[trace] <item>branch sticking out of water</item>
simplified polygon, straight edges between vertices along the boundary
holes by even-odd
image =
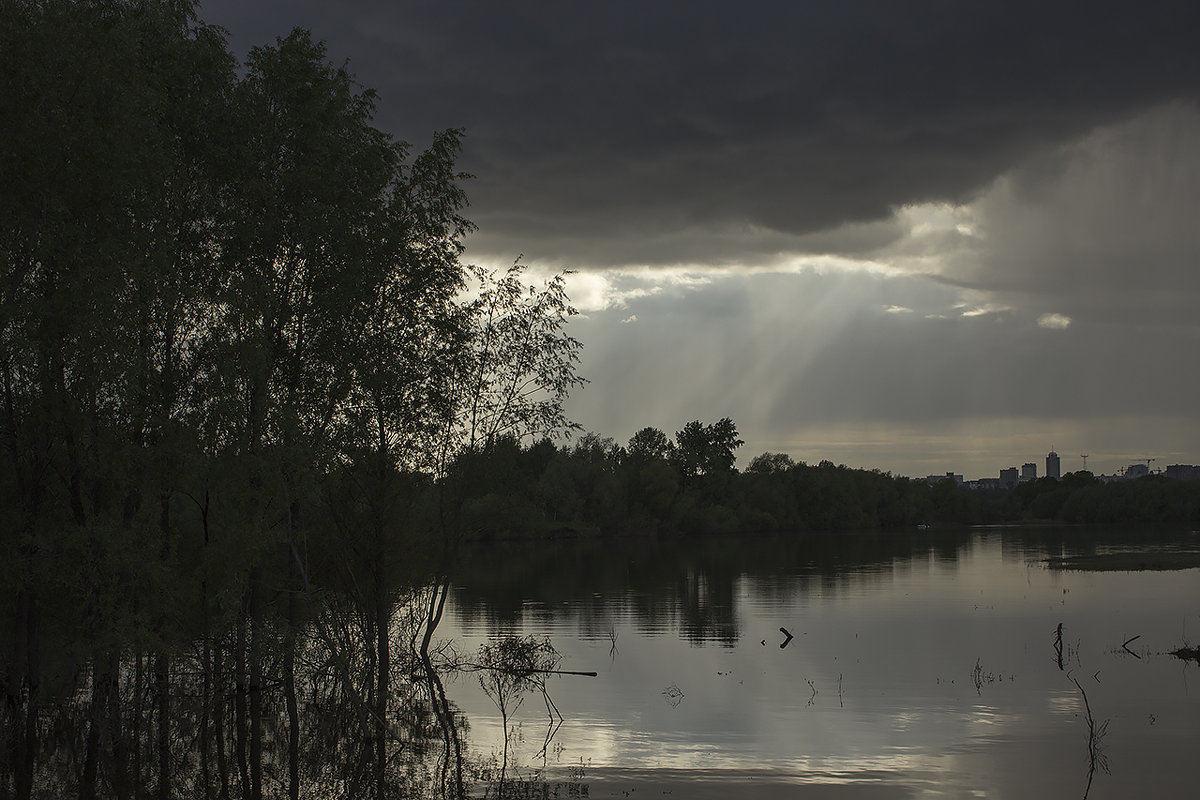
[[[545,701],[549,720],[548,732],[542,750],[544,755],[556,730],[555,715],[561,721],[561,717],[549,696],[544,678],[545,674],[585,674],[556,669],[561,657],[548,639],[509,636],[483,645],[479,648],[479,662],[465,666],[478,670],[480,685],[499,710],[504,734],[503,752],[496,797],[504,797],[511,735],[509,721],[512,715],[521,706],[525,692],[539,691]]]
[[[580,671],[549,669],[506,669],[494,666],[488,666],[470,662],[462,664],[464,668],[476,670],[490,670],[516,677],[523,677],[534,674],[546,674],[597,677],[599,672],[593,671]]]
[[[1079,681],[1072,676],[1069,676],[1078,689],[1082,697],[1084,704],[1088,729],[1088,746],[1089,762],[1088,779],[1084,795],[1085,800],[1089,794],[1096,768],[1098,767],[1106,774],[1110,774],[1107,759],[1103,751],[1103,739],[1107,732],[1108,719],[1098,725],[1092,713],[1086,693]]]
[[[677,708],[685,696],[683,691],[673,682],[668,687],[661,692],[667,699],[668,704],[673,708]]]
[[[1140,660],[1141,656],[1133,651],[1129,650],[1128,644],[1140,638],[1140,634],[1132,637],[1126,640],[1122,645],[1122,649],[1134,656]]]
[[[785,627],[779,627],[780,632],[784,634],[786,638],[780,645],[780,649],[786,648],[790,643],[794,637]]]

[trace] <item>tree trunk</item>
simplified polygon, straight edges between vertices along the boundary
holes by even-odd
[[[32,688],[33,678],[31,668],[36,641],[33,634],[33,589],[28,585],[17,592],[16,601],[14,638],[5,687],[5,729],[3,733],[6,747],[6,762],[13,770],[14,798],[29,798],[32,790],[32,758],[36,749],[30,735],[36,731],[36,727],[27,725],[28,718],[37,712]],[[0,784],[6,791],[8,786]]]
[[[132,768],[134,797],[139,799],[144,797],[142,767],[142,744],[141,735],[144,710],[143,655],[139,648],[135,653],[134,698],[134,704],[131,727],[131,740],[133,744],[133,759]]]
[[[103,712],[102,679],[100,673],[101,658],[95,653],[92,660],[92,680],[88,730],[85,742],[85,753],[84,764],[79,784],[79,800],[95,800],[100,751],[101,716]]]
[[[15,800],[31,800],[36,762],[36,754],[38,747],[37,735],[38,731],[37,720],[39,711],[38,704],[38,690],[31,686],[25,707],[24,730],[20,736],[17,751],[15,785]]]
[[[388,703],[390,688],[390,659],[389,636],[391,611],[387,596],[385,580],[386,570],[385,556],[381,546],[376,556],[375,574],[376,594],[377,685],[376,690],[375,729],[376,764],[375,770],[377,797],[381,798],[385,797],[386,781],[386,762],[388,731],[387,725]]]
[[[213,717],[213,726],[215,733],[217,768],[220,784],[219,800],[230,800],[229,772],[225,746],[226,739],[225,732],[225,699],[223,668],[223,649],[218,641],[214,645],[213,683],[216,688],[214,696]]]
[[[426,617],[425,625],[420,652],[421,657],[428,655],[429,647],[434,633],[442,617],[448,592],[449,580],[448,576],[443,575],[436,578],[434,584]]]
[[[205,619],[202,646],[201,669],[202,673],[201,702],[199,725],[199,758],[200,774],[205,800],[212,800],[212,786],[210,760],[211,739],[210,722],[212,699],[212,663],[211,646],[207,629],[207,619]],[[205,606],[204,611],[205,618],[207,617],[206,601],[202,600]],[[202,595],[206,594],[202,584]]]
[[[263,754],[262,726],[263,720],[263,629],[261,593],[262,567],[257,565],[251,569],[250,582],[250,629],[249,678],[249,716],[250,738],[249,746],[250,800],[262,800]]]
[[[288,720],[288,758],[289,796],[290,800],[299,800],[299,721],[295,682],[295,655],[298,618],[296,590],[291,590],[288,597],[287,639],[284,654],[284,689]]]
[[[441,728],[445,747],[441,771],[441,791],[443,796],[458,799],[464,797],[462,751],[456,723],[441,681],[427,653],[422,658],[430,701]],[[454,772],[453,788],[447,786],[449,778],[448,773],[452,768]]]
[[[128,800],[130,792],[127,757],[128,757],[126,740],[124,735],[121,711],[120,679],[121,671],[121,653],[113,649],[108,655],[109,660],[106,672],[107,686],[105,694],[108,708],[108,738],[112,752],[111,783],[114,795],[118,800]]]
[[[26,641],[25,682],[28,692],[24,705],[24,731],[17,736],[18,742],[14,759],[16,800],[31,800],[38,745],[37,737],[38,729],[37,722],[39,711],[38,700],[40,677],[40,665],[38,655],[37,603],[31,590],[26,597],[24,622]]]
[[[250,797],[250,783],[247,758],[248,744],[248,716],[246,699],[247,693],[247,674],[246,663],[249,593],[243,596],[237,618],[234,660],[235,679],[234,696],[235,726],[235,753],[242,790],[242,796],[246,800]]]
[[[170,759],[170,729],[169,656],[164,652],[159,652],[156,662],[156,680],[158,696],[158,754],[159,758],[158,793],[160,800],[169,800],[171,792],[170,787],[171,768]],[[160,531],[161,535],[160,556],[164,566],[168,565],[170,557],[170,492],[164,487],[159,492],[160,508]],[[161,633],[166,634],[167,623],[165,617],[161,617],[158,624]],[[160,480],[165,484],[166,474],[160,472]]]
[[[158,796],[160,800],[170,800],[170,732],[169,657],[160,651],[156,659],[156,687],[158,706],[157,710],[158,778]]]

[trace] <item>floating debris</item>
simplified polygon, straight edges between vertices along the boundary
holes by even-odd
[[[1195,661],[1200,665],[1200,646],[1190,648],[1185,646],[1171,652],[1170,655],[1183,660],[1190,660]]]
[[[780,649],[785,649],[794,637],[785,627],[779,627],[780,632],[784,634],[786,638],[780,645]]]

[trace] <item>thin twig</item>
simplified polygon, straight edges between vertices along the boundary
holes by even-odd
[[[1140,638],[1140,634],[1132,637],[1128,639],[1122,644],[1122,648],[1127,652],[1134,656],[1140,660],[1142,656],[1128,649],[1128,644]]]
[[[487,666],[471,662],[466,662],[458,665],[461,669],[479,671],[486,670],[519,677],[532,674],[547,674],[597,677],[598,673],[594,671],[579,671],[548,669],[508,669],[496,666]]]

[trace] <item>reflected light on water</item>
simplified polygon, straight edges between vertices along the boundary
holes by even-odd
[[[445,631],[470,648],[503,630],[550,637],[563,656],[562,669],[597,670],[597,678],[561,677],[547,683],[565,719],[544,770],[585,763],[591,775],[672,775],[710,782],[754,773],[771,785],[885,785],[899,797],[1043,797],[1082,793],[1087,754],[1080,699],[1069,675],[1084,679],[1096,715],[1118,720],[1108,754],[1115,770],[1092,788],[1091,798],[1148,780],[1147,766],[1132,754],[1153,749],[1156,786],[1190,785],[1189,763],[1170,766],[1170,755],[1200,734],[1200,700],[1186,690],[1186,666],[1168,657],[1139,660],[1119,652],[1121,643],[1135,632],[1164,651],[1177,646],[1181,619],[1196,617],[1200,570],[1154,573],[1071,573],[1048,570],[1037,542],[1009,541],[995,532],[875,560],[806,559],[802,548],[775,548],[768,542],[739,542],[736,558],[719,546],[669,553],[628,550],[597,554],[589,574],[620,577],[596,586],[557,577],[553,590],[527,582],[515,616],[492,618],[484,594],[457,594]],[[503,735],[493,707],[466,681],[452,691],[471,720],[474,747],[494,750]],[[546,725],[541,700],[531,697],[520,712],[525,757],[541,747]],[[1057,665],[1052,641],[1061,622],[1068,641],[1063,671]]]

